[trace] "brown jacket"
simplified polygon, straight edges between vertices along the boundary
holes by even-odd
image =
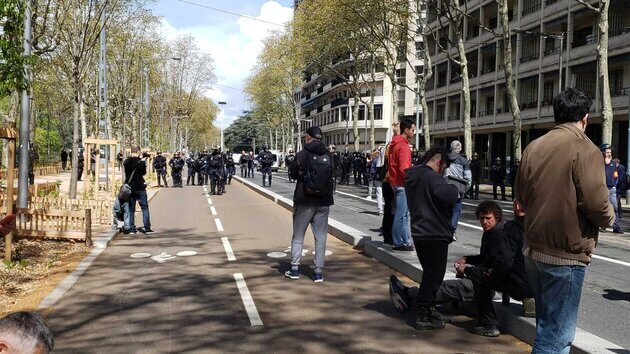
[[[609,192],[606,186],[602,155],[599,150],[581,130],[571,123],[566,123],[557,126],[542,137],[531,142],[524,151],[516,183],[516,198],[523,206],[526,213],[525,220],[525,246],[542,253],[557,257],[585,262],[590,262],[590,256],[596,245],[599,228],[612,225],[615,217],[613,208],[608,200]]]

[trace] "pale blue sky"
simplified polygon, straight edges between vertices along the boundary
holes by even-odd
[[[193,35],[201,49],[214,57],[216,65],[217,84],[241,89],[262,47],[261,41],[269,31],[280,27],[231,15],[186,3],[191,2],[276,23],[283,23],[291,19],[293,0],[187,0],[183,2],[175,0],[160,0],[153,7],[155,14],[163,17],[162,30],[168,38],[187,33]],[[218,124],[227,127],[241,112],[250,108],[242,91],[217,86],[206,94],[216,101],[226,101],[225,113],[218,120]]]

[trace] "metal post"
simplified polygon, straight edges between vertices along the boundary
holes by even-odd
[[[143,135],[145,140],[143,146],[148,147],[150,143],[149,140],[150,113],[149,111],[150,109],[149,78],[149,70],[146,65],[144,70],[145,74],[145,121]]]
[[[627,92],[629,101],[628,108],[628,120],[627,139],[627,162],[626,166],[629,166],[630,166],[630,90],[629,88]],[[626,191],[626,205],[630,205],[630,189]]]
[[[561,33],[560,38],[560,43],[559,62],[559,92],[563,92],[563,82],[562,78],[563,62],[562,64],[563,58],[563,49],[564,37],[564,33]]]
[[[104,8],[101,14],[100,50],[99,63],[99,124],[99,128],[103,129],[102,131],[102,135],[105,139],[109,139],[108,123],[108,89],[106,71],[107,71],[106,56],[106,37],[105,20],[106,12]],[[106,190],[109,191],[109,145],[105,145],[105,159],[106,163],[105,167],[106,183]],[[96,176],[97,184],[100,176]],[[95,162],[99,164],[100,160]]]
[[[416,127],[415,142],[415,146],[417,150],[420,150],[419,144],[420,120],[420,114],[419,109],[420,111],[419,103],[420,105],[419,83],[419,79],[417,76],[416,85],[417,83],[416,90]]]
[[[30,112],[30,97],[28,88],[22,91],[21,110],[19,160],[18,189],[17,209],[24,209],[28,207],[28,190],[29,168],[30,163],[29,158],[30,139],[29,138]],[[31,8],[32,4],[31,0],[25,0],[25,6],[24,29],[24,38],[23,42],[24,56],[31,56],[31,39],[32,35],[31,20]],[[25,68],[25,77],[30,81],[30,69],[27,65]],[[12,197],[13,196],[9,196],[9,204]]]

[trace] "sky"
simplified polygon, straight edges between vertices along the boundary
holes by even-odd
[[[198,45],[202,51],[211,54],[215,61],[217,82],[206,95],[216,102],[221,101],[227,102],[217,120],[216,125],[225,129],[245,110],[250,108],[243,90],[245,81],[256,61],[258,55],[262,49],[262,41],[271,30],[281,29],[282,27],[237,16],[190,4],[194,3],[255,18],[274,23],[283,24],[289,21],[293,14],[293,0],[159,0],[153,8],[155,14],[162,17],[162,32],[168,40],[182,34],[189,34],[195,37]]]

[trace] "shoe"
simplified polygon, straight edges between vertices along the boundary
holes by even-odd
[[[522,300],[523,306],[523,316],[526,317],[535,318],[536,311],[535,308],[535,302],[534,298],[526,298]]]
[[[439,312],[435,307],[431,307],[430,309],[431,313],[431,318],[436,320],[441,321],[445,323],[451,323],[452,321],[452,319],[448,316],[446,316]]]
[[[315,273],[313,277],[313,282],[318,283],[320,283],[324,281],[324,277],[322,273]]]
[[[453,241],[456,242],[458,241],[457,235],[455,234],[453,234]]]
[[[156,233],[156,231],[151,229],[144,229],[144,233],[147,234],[152,234]]]
[[[131,231],[127,230],[128,231],[123,231],[123,235],[124,234],[134,235],[138,233],[138,231],[134,230],[135,231]]]
[[[439,319],[431,317],[431,311],[429,308],[419,309],[418,317],[416,319],[414,326],[416,330],[430,330],[441,329],[445,327],[445,323]]]
[[[395,275],[391,275],[389,282],[389,295],[394,307],[398,312],[403,313],[410,311],[410,299],[407,292],[406,288]]]
[[[392,247],[392,250],[395,251],[413,251],[415,250],[413,246],[407,245],[401,245],[403,246],[398,246]]]
[[[471,333],[483,336],[490,337],[497,337],[501,334],[496,326],[497,325],[483,325],[479,324],[475,326],[470,330]]]
[[[617,230],[613,230],[613,233],[617,234],[621,234],[625,233],[621,230],[619,229]]]
[[[285,277],[289,278],[290,279],[295,280],[299,279],[299,274],[298,270],[289,269],[284,273]],[[322,279],[323,281],[323,278]]]

